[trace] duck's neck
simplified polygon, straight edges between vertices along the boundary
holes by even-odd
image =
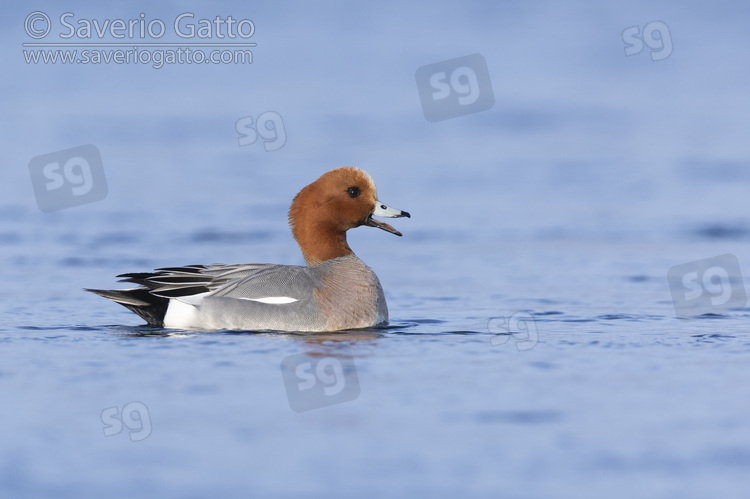
[[[320,224],[315,225],[299,224],[295,224],[292,228],[293,235],[299,245],[306,263],[311,266],[331,259],[354,254],[348,245],[346,237],[346,231]]]

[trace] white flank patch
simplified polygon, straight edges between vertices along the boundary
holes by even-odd
[[[171,328],[186,329],[192,327],[196,327],[198,323],[195,319],[196,308],[193,304],[185,303],[184,301],[176,299],[170,299],[164,319],[164,327]]]
[[[239,299],[254,301],[267,304],[285,304],[294,303],[300,300],[290,297],[280,296],[282,297],[275,297],[253,298],[247,298],[243,297]]]

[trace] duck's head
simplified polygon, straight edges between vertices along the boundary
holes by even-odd
[[[353,253],[346,243],[346,231],[362,225],[366,225],[379,228],[399,236],[403,235],[390,225],[372,217],[385,217],[389,218],[410,217],[409,213],[398,209],[392,208],[378,200],[375,184],[371,177],[364,171],[354,167],[346,166],[329,171],[301,190],[294,199],[289,211],[289,221],[294,236],[301,248],[306,261],[312,264]]]

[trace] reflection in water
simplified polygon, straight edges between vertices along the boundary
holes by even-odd
[[[304,340],[304,344],[314,348],[307,353],[311,356],[337,356],[340,350],[338,346],[343,344],[347,345],[351,345],[357,342],[369,342],[372,344],[384,335],[383,329],[377,328],[367,328],[363,329],[324,333],[276,333]]]
[[[324,333],[304,332],[247,331],[243,330],[228,330],[214,331],[169,329],[145,325],[140,326],[104,326],[100,330],[108,330],[119,336],[140,337],[158,337],[181,338],[212,335],[253,335],[268,338],[291,339],[303,340],[306,345],[317,346],[334,347],[338,344],[368,341],[373,341],[381,337],[391,328],[385,327],[380,328],[376,327]],[[334,354],[335,348],[326,348],[324,354]],[[94,331],[98,328],[90,328]]]

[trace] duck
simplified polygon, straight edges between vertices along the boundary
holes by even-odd
[[[116,290],[84,289],[124,306],[155,327],[188,330],[230,330],[328,332],[381,326],[388,323],[389,314],[382,286],[375,272],[356,256],[346,241],[347,230],[362,226],[375,227],[397,236],[403,236],[394,227],[373,217],[386,218],[412,217],[408,212],[388,206],[379,200],[374,180],[367,172],[352,166],[344,166],[328,171],[300,190],[293,200],[288,212],[288,223],[307,265],[289,265],[262,263],[190,265],[158,268],[153,271],[119,274],[120,282],[135,283],[136,287]]]

